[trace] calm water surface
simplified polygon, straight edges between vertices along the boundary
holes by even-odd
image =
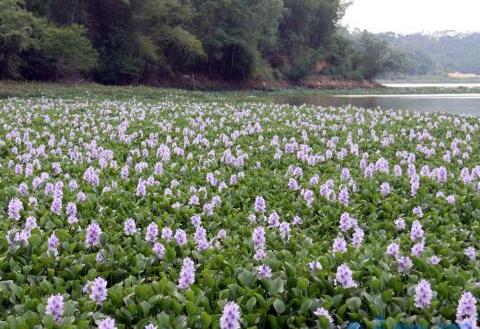
[[[352,105],[365,108],[374,108],[378,107],[386,109],[403,110],[410,110],[436,112],[445,112],[459,114],[463,113],[466,114],[480,115],[480,94],[413,94],[409,95],[310,95],[296,96],[294,95],[280,96],[274,101],[284,104],[297,105],[308,104],[326,107],[331,106],[341,106]]]

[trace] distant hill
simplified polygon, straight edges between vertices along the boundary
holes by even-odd
[[[466,74],[480,74],[480,33],[472,33],[468,34],[449,31],[444,31],[431,34],[420,34],[402,35],[391,33],[384,33],[376,35],[387,42],[389,46],[404,53],[406,58],[406,69],[408,74],[417,75],[424,75],[433,74],[437,75],[455,72]]]

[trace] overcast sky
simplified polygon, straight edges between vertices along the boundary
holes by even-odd
[[[480,31],[480,0],[353,0],[353,4],[348,8],[344,17],[341,23],[352,29],[355,28],[365,29],[372,32],[383,32],[390,31],[398,33],[431,32],[449,30],[455,30],[461,32],[467,32]]]

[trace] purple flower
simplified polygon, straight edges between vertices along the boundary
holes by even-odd
[[[418,284],[415,289],[415,306],[422,309],[427,308],[430,306],[432,298],[432,292],[431,287],[429,282],[425,280],[421,280]]]
[[[420,179],[418,175],[417,174],[413,174],[415,175],[412,175],[410,180],[411,188],[411,196],[415,196],[420,186]],[[422,209],[420,207],[416,207],[415,209],[414,207],[414,213],[418,215],[419,217],[423,217]]]
[[[424,242],[422,241],[417,243],[411,248],[411,252],[413,256],[420,257],[424,250]]]
[[[183,258],[183,262],[182,267],[180,272],[180,276],[178,286],[181,289],[186,289],[190,287],[195,281],[195,265],[193,261],[189,258],[188,257],[184,259]]]
[[[266,253],[265,249],[261,248],[255,250],[254,259],[258,261],[264,259],[266,257]]]
[[[83,177],[84,181],[94,186],[98,186],[99,184],[99,176],[97,172],[93,167],[89,167],[84,173]]]
[[[257,275],[259,279],[267,279],[271,278],[272,274],[271,268],[267,265],[261,265],[257,267]]]
[[[67,216],[72,217],[76,217],[77,213],[77,209],[76,204],[72,202],[68,202],[66,208],[66,212]]]
[[[124,223],[124,231],[127,236],[132,235],[136,233],[137,229],[135,220],[131,218],[128,218]]]
[[[154,167],[154,174],[157,175],[161,175],[163,172],[163,164],[161,162],[157,162]]]
[[[25,230],[29,231],[29,232],[38,227],[35,217],[28,217],[26,220],[25,226]]]
[[[318,271],[322,270],[322,266],[320,262],[316,261],[313,261],[309,263],[309,267],[313,275],[314,274],[318,272]]]
[[[290,178],[288,182],[288,187],[290,190],[294,190],[294,191],[298,189],[299,187],[298,181],[296,179],[292,178]]]
[[[178,245],[181,246],[185,245],[187,242],[187,237],[186,232],[182,229],[177,229],[175,232],[175,239]]]
[[[19,191],[20,195],[24,195],[28,194],[28,187],[26,183],[21,183],[18,188],[18,193]]]
[[[48,299],[46,309],[45,311],[47,315],[51,315],[53,317],[54,321],[58,323],[61,322],[63,316],[64,310],[64,298],[62,295],[58,294],[56,295],[51,295]]]
[[[140,179],[138,182],[136,191],[136,195],[139,196],[143,197],[146,196],[147,192],[147,181]]]
[[[345,232],[349,230],[357,224],[355,220],[350,216],[350,214],[345,212],[340,216],[340,220],[339,227],[341,231]]]
[[[260,213],[264,213],[266,210],[266,203],[263,197],[261,196],[257,196],[255,200],[255,204],[254,205],[255,212]]]
[[[417,215],[420,219],[421,218],[424,216],[423,211],[421,207],[418,206],[413,209],[413,214]]]
[[[408,271],[413,265],[411,259],[407,256],[404,257],[398,257],[397,260],[397,268],[400,273],[404,273]]]
[[[48,238],[48,249],[49,253],[55,257],[58,255],[58,249],[60,242],[58,238],[56,237],[55,233],[51,233],[53,234]]]
[[[70,225],[73,225],[77,223],[78,222],[78,218],[75,216],[68,216],[67,221]]]
[[[468,168],[462,168],[460,175],[461,175],[462,181],[466,184],[468,184],[472,182],[473,178],[470,174]]]
[[[158,227],[156,223],[152,222],[147,226],[145,240],[149,242],[153,242],[157,240],[158,232]]]
[[[447,169],[445,167],[441,167],[437,169],[437,180],[442,183],[445,183],[447,181],[448,177]]]
[[[173,234],[172,230],[168,227],[164,227],[161,232],[161,238],[167,241],[168,242],[172,239],[173,235]]]
[[[345,181],[349,180],[351,176],[350,173],[349,169],[347,168],[342,168],[341,174],[341,178],[344,182]]]
[[[265,235],[265,231],[263,227],[261,226],[255,228],[252,234],[252,238],[255,250],[264,249],[265,247],[265,240],[266,242]]]
[[[464,254],[471,260],[475,260],[476,258],[476,251],[474,247],[469,247],[464,250]]]
[[[348,288],[357,287],[357,285],[352,276],[352,272],[348,266],[344,264],[342,264],[337,268],[336,277],[336,281],[335,279],[336,284],[340,284],[343,288]]]
[[[405,229],[406,226],[405,223],[404,219],[400,217],[396,221],[395,219],[395,223],[396,229],[400,231]]]
[[[203,251],[207,250],[210,246],[209,242],[208,242],[206,230],[202,226],[198,226],[196,229],[194,236],[195,242],[199,251]]]
[[[192,225],[195,227],[197,227],[201,225],[202,223],[201,216],[197,215],[193,215],[190,220],[191,220]]]
[[[446,200],[449,204],[454,205],[456,201],[456,199],[454,195],[450,195],[446,197]]]
[[[87,198],[85,193],[80,191],[80,192],[77,193],[77,199],[79,202],[83,202],[86,201]]]
[[[429,258],[429,263],[433,265],[438,265],[440,263],[441,259],[441,258],[435,255],[434,255]]]
[[[128,178],[129,174],[129,169],[128,165],[123,166],[120,172],[120,177],[124,180],[126,180]]]
[[[106,300],[107,296],[107,281],[100,277],[97,277],[89,286],[89,295],[90,299],[100,305]]]
[[[288,241],[290,237],[290,224],[287,222],[281,222],[279,226],[279,230],[281,238],[285,241]]]
[[[275,211],[271,213],[268,218],[268,223],[270,227],[278,227],[280,222],[279,221],[280,217],[276,211]]]
[[[320,186],[320,195],[328,200],[330,200],[330,196],[333,192],[333,191],[330,186],[326,183]]]
[[[399,177],[402,176],[402,169],[399,165],[395,165],[394,168],[394,175],[395,177]]]
[[[78,187],[78,184],[76,180],[71,180],[69,183],[69,188],[71,191],[75,191]]]
[[[352,237],[352,244],[355,248],[359,248],[361,245],[363,241],[364,237],[364,232],[361,228],[357,227]]]
[[[117,329],[117,327],[115,325],[115,320],[109,317],[105,318],[105,319],[98,322],[98,329]]]
[[[349,196],[348,189],[346,188],[342,188],[339,193],[338,198],[339,202],[346,206],[348,206],[349,202]]]
[[[294,226],[302,224],[302,220],[301,217],[297,216],[294,216],[292,221],[292,225],[294,225]]]
[[[398,257],[400,249],[400,247],[398,243],[393,242],[387,246],[387,250],[386,251],[387,255],[393,256],[394,258]]]
[[[51,212],[57,215],[60,215],[62,208],[62,199],[60,198],[54,198],[51,205]]]
[[[239,329],[240,327],[240,322],[239,324],[241,314],[240,309],[240,307],[234,302],[228,302],[224,307],[221,318],[220,319],[220,328],[223,329]]]
[[[86,247],[96,246],[100,243],[100,239],[102,232],[102,231],[99,225],[95,223],[92,223],[87,227],[86,232],[85,243]]]
[[[165,251],[165,247],[161,243],[155,242],[152,248],[152,249],[155,254],[157,258],[162,259],[164,256]]]
[[[388,182],[385,182],[381,184],[380,189],[382,196],[384,197],[388,196],[389,193],[390,195],[391,189],[391,188]]]
[[[332,250],[334,254],[337,253],[345,253],[347,250],[347,245],[345,239],[342,237],[336,237],[334,241],[332,246]]]
[[[225,239],[227,235],[226,231],[224,229],[220,229],[217,233],[217,234],[216,238],[220,240]]]
[[[424,235],[424,230],[423,232],[422,226],[419,221],[417,221],[417,220],[413,222],[411,230],[410,235],[412,241],[416,241],[422,239]]]
[[[468,292],[464,292],[461,297],[457,309],[456,316],[456,320],[457,324],[463,324],[470,325],[470,328],[476,328],[477,324],[477,311],[476,304],[477,302],[475,298],[472,293]]]
[[[23,209],[23,205],[22,202],[18,199],[17,198],[13,198],[9,203],[8,208],[8,217],[11,219],[18,221],[20,218],[20,211],[24,210]]]
[[[314,315],[315,315],[318,317],[325,317],[328,321],[329,322],[331,327],[335,326],[334,325],[333,319],[326,309],[322,308],[324,307],[319,307],[314,311]]]

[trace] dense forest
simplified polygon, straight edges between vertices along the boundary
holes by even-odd
[[[433,74],[437,75],[452,72],[471,73],[480,74],[480,33],[463,34],[446,31],[433,34],[423,34],[399,35],[391,33],[379,34],[377,37],[387,42],[389,46],[404,54],[404,67],[407,73],[413,75],[420,75]]]
[[[387,47],[387,42],[364,32],[353,35],[337,26],[347,5],[343,0],[0,0],[0,78],[56,81],[74,79],[85,79],[107,84],[156,83],[166,80],[195,75],[211,79],[244,81],[254,79],[296,81],[313,74],[345,79],[372,79],[380,72],[397,69],[400,57],[398,53]]]

